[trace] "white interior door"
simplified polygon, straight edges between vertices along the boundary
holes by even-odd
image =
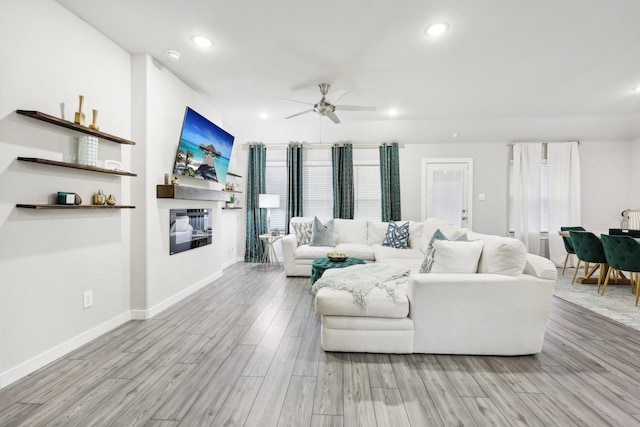
[[[456,226],[470,228],[472,227],[472,184],[473,180],[472,159],[465,158],[463,159],[423,159],[422,170],[422,213],[423,219],[433,217],[444,220]]]

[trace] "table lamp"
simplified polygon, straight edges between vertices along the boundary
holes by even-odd
[[[259,200],[258,202],[259,208],[267,208],[267,227],[269,234],[271,231],[270,222],[271,212],[271,208],[280,208],[280,195],[276,194],[259,194]]]

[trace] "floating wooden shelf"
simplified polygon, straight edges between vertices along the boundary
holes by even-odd
[[[84,126],[49,115],[38,111],[30,110],[17,110],[17,113],[29,117],[56,125],[90,135],[98,137],[102,139],[122,144],[131,145],[135,145],[135,142],[116,136],[101,131],[97,131]]]
[[[18,157],[17,160],[22,161],[43,164],[78,169],[86,170],[103,173],[125,176],[130,176],[134,177],[138,175],[137,174],[129,172],[108,169],[97,167],[64,162],[46,159],[39,158],[25,157]]]
[[[215,190],[206,188],[193,187],[180,185],[157,185],[157,198],[181,199],[190,200],[221,201],[228,201],[230,196],[228,191]]]
[[[16,204],[16,207],[20,208],[31,209],[35,209],[39,210],[46,209],[68,210],[81,209],[134,209],[136,206],[126,205],[116,205],[112,206],[106,205],[69,205],[47,204]]]
[[[230,193],[242,193],[242,191],[232,190],[222,190],[222,191]]]

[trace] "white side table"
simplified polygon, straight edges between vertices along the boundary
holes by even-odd
[[[264,253],[260,262],[263,266],[268,266],[272,264],[279,268],[280,268],[280,264],[273,244],[284,236],[280,235],[262,234],[258,236],[262,241],[266,243],[267,247]]]

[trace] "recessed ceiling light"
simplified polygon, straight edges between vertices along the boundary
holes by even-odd
[[[181,58],[181,54],[179,52],[172,50],[169,50],[165,51],[165,53],[166,57],[167,56],[169,60],[174,61],[174,62],[179,60]]]
[[[425,31],[425,32],[428,36],[435,37],[441,36],[443,34],[448,30],[448,24],[441,22],[440,23],[436,23],[429,26]]]
[[[260,119],[268,119],[269,117],[268,113],[264,112],[263,112],[259,114]]]
[[[193,43],[200,47],[206,48],[212,46],[213,42],[208,38],[204,36],[196,35],[198,36],[193,36],[192,39]]]
[[[457,138],[459,135],[459,133],[457,132],[453,132],[452,134],[452,138]]]
[[[638,86],[634,88],[633,91],[635,93],[640,93],[640,86]]]
[[[398,115],[399,111],[395,108],[390,108],[387,112],[388,116],[393,117]]]

